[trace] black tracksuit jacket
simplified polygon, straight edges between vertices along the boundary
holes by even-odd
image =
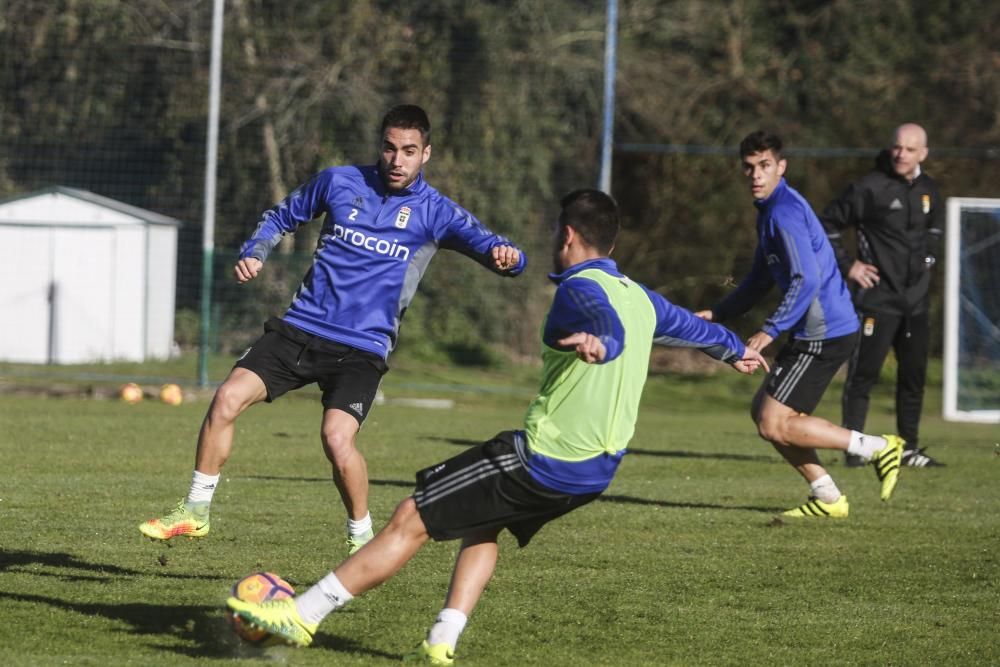
[[[848,227],[856,227],[858,243],[857,260],[875,265],[879,271],[880,282],[872,289],[856,289],[855,302],[859,311],[891,314],[905,317],[927,312],[931,269],[940,245],[944,208],[934,181],[922,172],[911,184],[894,172],[889,151],[884,149],[877,158],[875,169],[850,185],[841,196],[831,202],[820,217],[835,252],[841,272],[845,276],[855,260],[844,247],[840,233]]]

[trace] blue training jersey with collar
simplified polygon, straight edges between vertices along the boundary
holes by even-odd
[[[434,253],[441,247],[461,252],[501,275],[516,276],[523,271],[527,258],[521,249],[519,265],[505,272],[494,269],[490,252],[495,246],[513,245],[508,239],[490,231],[471,214],[427,184],[422,174],[404,191],[388,193],[375,165],[334,167],[323,170],[263,215],[252,237],[243,244],[239,258],[256,258],[263,262],[285,234],[294,232],[300,225],[326,214],[311,266],[282,319],[306,332],[387,358],[396,345],[400,322]]]
[[[611,258],[599,258],[580,263],[559,274],[550,274],[550,278],[558,286],[542,332],[543,344],[554,349],[565,350],[557,341],[574,333],[585,332],[598,337],[606,347],[605,364],[618,359],[628,342],[627,333],[605,290],[593,279],[569,279],[589,269],[596,269],[616,278],[628,281]],[[737,335],[724,327],[701,319],[639,283],[634,283],[642,289],[652,305],[655,317],[652,342],[663,345],[696,347],[718,360],[733,362],[742,358],[746,348]],[[529,440],[521,454],[529,474],[542,485],[563,492],[577,495],[602,491],[609,485],[626,450],[598,454],[588,459],[569,461],[545,455],[533,450]]]
[[[716,318],[722,320],[745,313],[776,284],[783,295],[781,302],[760,328],[774,339],[784,331],[801,340],[823,340],[851,334],[859,328],[850,293],[840,273],[832,247],[821,224],[808,202],[782,179],[768,198],[753,202],[758,211],[756,223],[758,240],[753,265],[749,273],[734,291],[712,310]]]

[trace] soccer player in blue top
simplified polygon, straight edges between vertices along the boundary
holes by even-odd
[[[268,320],[263,334],[239,360],[224,383],[218,388],[201,428],[192,481],[187,497],[165,516],[142,523],[138,529],[149,538],[164,540],[177,536],[201,537],[209,533],[209,508],[222,467],[231,452],[235,420],[247,407],[262,401],[271,402],[287,392],[317,382],[323,393],[322,444],[333,469],[333,478],[348,514],[348,549],[353,552],[374,535],[368,507],[368,480],[365,460],[355,446],[356,434],[371,408],[389,356],[395,346],[401,319],[433,255],[440,247],[460,251],[504,277],[521,274],[527,259],[510,241],[489,231],[472,215],[429,185],[420,172],[431,156],[429,119],[420,106],[404,105],[391,108],[382,120],[380,158],[375,165],[333,167],[322,171],[264,214],[252,236],[242,247],[234,273],[241,284],[254,279],[281,238],[316,217],[325,216],[313,262],[284,317]]]
[[[745,313],[776,284],[783,295],[778,307],[747,341],[747,346],[761,352],[784,331],[791,336],[777,354],[773,367],[753,400],[751,411],[759,432],[805,479],[811,488],[808,502],[783,514],[792,517],[848,517],[849,503],[817,458],[815,448],[841,449],[874,464],[881,486],[881,500],[888,501],[897,482],[903,443],[897,435],[874,436],[851,431],[811,415],[837,370],[850,357],[856,345],[859,325],[847,287],[840,274],[830,242],[809,203],[785,182],[786,160],[781,156],[782,143],[778,135],[756,130],[740,143],[740,157],[758,213],[756,223],[758,241],[751,270],[732,293],[712,309],[696,313],[706,319],[720,321]]]
[[[558,287],[542,329],[542,377],[538,394],[528,407],[523,430],[501,432],[489,441],[417,473],[415,493],[400,503],[389,523],[374,539],[300,596],[256,604],[230,597],[226,604],[243,619],[295,645],[309,645],[322,619],[352,599],[389,579],[429,540],[462,540],[444,607],[413,657],[434,665],[452,665],[457,641],[497,565],[499,532],[507,528],[523,548],[546,523],[596,499],[610,484],[633,434],[652,343],[693,346],[747,374],[768,366],[759,353],[745,346],[731,330],[701,320],[622,274],[610,256],[619,227],[617,204],[606,194],[593,190],[577,190],[565,196],[553,239],[556,272],[549,277]]]

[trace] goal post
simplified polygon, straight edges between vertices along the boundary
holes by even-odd
[[[990,423],[1000,423],[1000,199],[951,197],[947,202],[947,211],[944,304],[943,414],[945,420]]]

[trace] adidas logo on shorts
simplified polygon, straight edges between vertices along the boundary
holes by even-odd
[[[349,407],[359,415],[363,415],[364,409],[362,402],[357,402],[349,405]]]

